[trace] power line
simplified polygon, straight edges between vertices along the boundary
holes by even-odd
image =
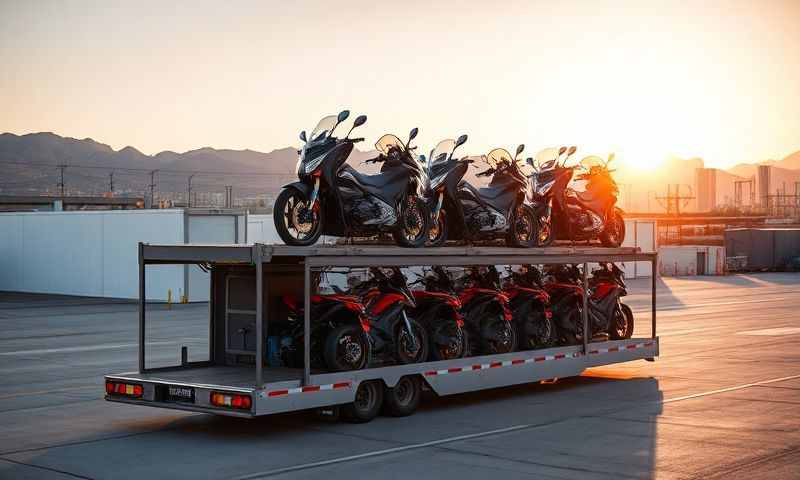
[[[110,166],[85,165],[71,164],[56,164],[34,163],[7,161],[0,161],[0,164],[12,165],[59,168],[61,167],[109,170],[109,169],[135,172],[150,173],[153,169]],[[234,172],[212,171],[185,170],[169,169],[157,169],[159,173],[182,174],[222,175],[235,176],[275,176],[280,177],[292,175],[294,172],[280,173],[250,172]]]

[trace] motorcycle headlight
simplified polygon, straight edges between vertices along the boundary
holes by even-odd
[[[555,179],[545,182],[540,182],[536,178],[533,183],[533,189],[535,194],[539,196],[544,196],[551,189],[555,182]]]
[[[304,168],[304,173],[309,174],[318,168],[325,156],[324,153],[305,163]]]
[[[446,178],[446,174],[444,174],[433,178],[430,182],[430,190],[435,190],[443,183]]]

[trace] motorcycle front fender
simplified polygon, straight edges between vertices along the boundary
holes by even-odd
[[[307,199],[311,196],[313,189],[313,185],[307,183],[302,181],[297,181],[284,185],[281,187],[285,189],[289,188],[293,189],[304,195]]]

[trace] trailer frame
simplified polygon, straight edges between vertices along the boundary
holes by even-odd
[[[639,359],[653,360],[660,353],[656,326],[657,253],[641,252],[638,248],[554,247],[524,249],[474,246],[407,249],[394,246],[326,246],[298,247],[260,244],[214,245],[160,245],[139,243],[139,279],[138,372],[105,375],[106,382],[131,382],[144,386],[141,399],[106,395],[106,399],[111,401],[227,415],[249,417],[289,411],[332,406],[353,402],[357,388],[362,382],[379,380],[391,389],[404,375],[420,376],[428,387],[440,395],[445,395],[579,375],[587,368]],[[425,363],[389,366],[353,371],[329,373],[312,372],[310,362],[310,321],[311,273],[313,269],[326,267],[511,265],[518,264],[583,264],[586,283],[589,263],[644,261],[652,264],[651,301],[651,336],[612,341],[592,342],[585,334],[583,344]],[[146,368],[146,266],[151,265],[180,264],[206,264],[212,268],[238,265],[253,267],[255,272],[256,304],[256,334],[255,359],[263,359],[270,320],[264,321],[264,264],[302,265],[304,292],[304,368],[287,376],[274,375],[266,382],[263,361],[255,361],[253,384],[236,384],[219,381],[219,367],[211,382],[182,378],[180,372],[194,369],[195,373],[215,368],[214,295],[214,276],[210,280],[209,319],[209,361],[187,362],[184,352],[180,366]],[[252,396],[252,408],[248,411],[237,411],[211,406],[210,395],[214,392],[238,393]],[[156,392],[167,385],[191,388],[195,398],[191,404],[163,401]],[[583,320],[584,332],[588,331],[587,296],[584,296]]]

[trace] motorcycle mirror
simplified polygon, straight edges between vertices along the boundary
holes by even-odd
[[[520,144],[519,146],[518,144],[517,150],[516,148],[515,160],[524,149],[525,148],[524,144]]]
[[[558,156],[560,156],[564,154],[567,150],[567,147],[563,146],[559,148],[558,152]]]
[[[343,110],[338,114],[337,118],[337,122],[331,129],[329,133],[328,131],[328,137],[332,137],[333,132],[339,124],[345,120],[349,117],[349,110]]]
[[[459,137],[456,142],[454,149],[462,145],[467,142],[468,136],[465,134],[460,136]]]
[[[349,136],[353,129],[362,125],[367,122],[367,116],[365,115],[359,115],[355,120],[352,127],[351,128],[348,132],[345,138],[349,137]]]
[[[307,142],[306,132],[304,130],[300,132],[299,137],[303,142]]]
[[[574,154],[576,152],[577,148],[576,146],[570,146],[568,150],[568,156],[570,156]]]
[[[424,154],[420,154],[418,159],[419,163],[424,164],[425,164],[427,160],[425,155]]]
[[[411,143],[409,142],[414,139],[417,136],[418,132],[418,128],[415,127],[410,131],[409,136],[409,141],[408,139],[407,145]]]
[[[608,159],[606,162],[606,165],[610,164],[614,159],[615,157],[615,152],[614,154],[613,152],[609,154]]]

